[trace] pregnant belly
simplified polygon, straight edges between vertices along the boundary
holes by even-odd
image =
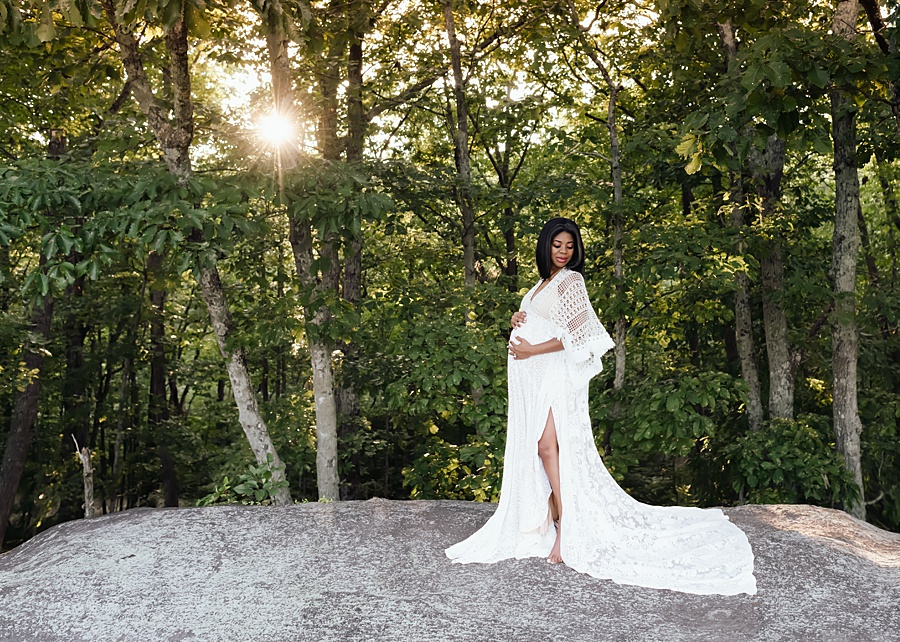
[[[542,343],[556,337],[556,328],[550,323],[535,315],[534,317],[529,316],[528,321],[523,325],[513,330],[509,338],[514,341],[523,338],[533,344]]]
[[[559,395],[559,386],[565,383],[565,357],[563,351],[554,351],[519,360],[508,357],[508,373],[510,386],[518,389],[522,399],[528,399],[530,404],[546,405],[548,395],[555,396]],[[510,336],[512,342],[524,339],[535,346],[555,338],[558,331],[556,326],[536,315],[530,314],[526,323],[513,331]]]

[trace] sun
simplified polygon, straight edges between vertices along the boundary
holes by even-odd
[[[256,123],[256,132],[261,141],[273,148],[279,148],[284,146],[297,137],[297,128],[294,122],[284,114],[276,112],[272,112],[259,118]]]

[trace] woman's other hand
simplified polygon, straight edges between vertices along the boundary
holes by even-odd
[[[524,360],[538,353],[535,350],[535,346],[523,338],[519,338],[516,340],[511,340],[508,344],[508,353],[516,360]]]
[[[512,315],[510,323],[511,328],[518,328],[526,322],[526,312],[522,311],[517,311]]]

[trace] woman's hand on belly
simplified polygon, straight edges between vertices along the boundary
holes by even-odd
[[[522,337],[518,336],[512,336],[507,346],[509,354],[514,360],[523,360],[533,356],[532,350],[534,346],[529,341]]]
[[[515,329],[525,324],[526,320],[526,312],[521,310],[516,312],[512,315],[510,323],[511,328]]]
[[[508,353],[516,360],[523,360],[537,355],[550,353],[559,351],[565,349],[559,340],[554,338],[537,344],[533,344],[521,336],[512,336],[508,344]]]

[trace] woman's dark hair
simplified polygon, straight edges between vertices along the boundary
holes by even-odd
[[[544,226],[539,236],[536,251],[536,260],[539,273],[542,279],[550,278],[552,261],[552,240],[563,231],[571,234],[575,243],[573,256],[565,267],[583,274],[585,254],[584,246],[578,225],[571,220],[566,218],[555,218],[548,221]]]

